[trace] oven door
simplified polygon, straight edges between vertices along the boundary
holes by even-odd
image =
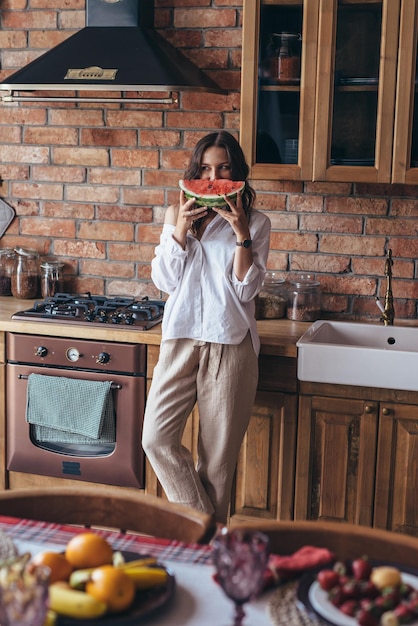
[[[39,367],[35,365],[27,365],[7,363],[7,397],[6,404],[7,446],[7,470],[14,471],[128,487],[144,488],[145,459],[141,444],[143,418],[145,403],[145,377],[92,371],[81,371],[70,369]],[[75,444],[37,441],[33,425],[28,424],[26,420],[27,386],[29,374],[37,374],[95,381],[111,381],[116,423],[116,442],[91,446],[87,444]],[[54,398],[45,398],[45,402],[54,402]]]

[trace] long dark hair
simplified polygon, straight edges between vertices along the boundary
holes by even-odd
[[[249,167],[247,163],[241,147],[236,139],[228,131],[217,131],[209,134],[200,139],[197,143],[190,158],[190,162],[184,174],[184,180],[200,179],[201,175],[201,165],[204,153],[208,148],[215,147],[220,147],[225,149],[231,169],[231,178],[235,181],[245,181],[245,187],[242,193],[242,198],[243,208],[248,220],[255,202],[256,194],[255,190],[251,187],[247,180],[249,173]]]

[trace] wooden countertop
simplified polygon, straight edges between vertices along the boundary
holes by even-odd
[[[33,306],[34,300],[24,300],[2,296],[0,300],[0,331],[17,332],[28,334],[35,334],[83,339],[90,339],[106,341],[117,341],[127,343],[143,343],[151,345],[159,345],[161,341],[161,328],[160,324],[147,331],[141,331],[135,328],[106,325],[99,327],[94,327],[90,325],[80,325],[68,323],[19,320],[12,320],[11,316],[18,311],[27,310]],[[257,322],[261,343],[261,353],[266,354],[296,358],[297,354],[296,342],[309,326],[311,322],[295,322],[284,319],[276,320],[261,320]]]

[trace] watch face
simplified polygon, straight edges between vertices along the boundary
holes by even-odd
[[[249,248],[251,245],[252,241],[250,240],[244,240],[242,245],[244,246],[242,247]]]

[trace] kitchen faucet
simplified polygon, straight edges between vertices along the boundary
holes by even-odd
[[[381,320],[385,326],[393,325],[394,321],[394,308],[393,304],[392,283],[392,269],[393,263],[392,254],[392,250],[388,248],[385,265],[385,274],[387,281],[384,306],[381,304],[380,299],[376,296],[376,303],[382,313]]]

